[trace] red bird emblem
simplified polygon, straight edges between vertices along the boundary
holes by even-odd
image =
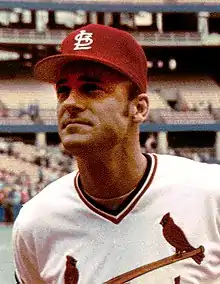
[[[170,218],[170,213],[166,213],[163,217],[160,223],[162,225],[163,229],[163,234],[168,243],[176,249],[176,254],[180,254],[184,252],[189,252],[196,249],[188,242],[188,241],[184,233],[180,227],[175,224],[171,216]],[[205,256],[204,253],[200,253],[196,255],[191,258],[198,264],[201,264]]]
[[[76,266],[77,261],[71,256],[67,255],[66,258],[66,269],[64,275],[64,283],[67,284],[77,284],[79,279],[79,274],[78,270]]]

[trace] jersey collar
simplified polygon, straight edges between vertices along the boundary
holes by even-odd
[[[76,190],[80,198],[85,204],[88,208],[97,214],[110,221],[117,224],[132,210],[151,184],[155,174],[157,166],[157,156],[154,154],[145,154],[147,161],[147,167],[145,171],[143,176],[139,182],[135,190],[131,192],[131,193],[121,204],[117,209],[113,210],[109,209],[102,205],[97,202],[88,195],[82,188],[80,180],[80,174],[78,171],[75,177],[74,182]]]

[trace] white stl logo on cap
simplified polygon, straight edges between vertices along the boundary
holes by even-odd
[[[72,50],[82,50],[91,49],[91,45],[93,42],[93,38],[92,40],[93,33],[86,32],[85,30],[81,30],[79,34],[75,36],[76,43],[74,43],[75,48]]]

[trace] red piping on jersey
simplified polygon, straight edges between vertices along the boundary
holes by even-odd
[[[84,202],[87,207],[97,214],[110,221],[116,224],[120,223],[121,220],[132,210],[151,184],[155,175],[155,174],[157,167],[158,161],[158,157],[154,154],[148,154],[152,159],[152,168],[150,169],[150,173],[146,180],[147,181],[146,185],[143,185],[143,187],[135,196],[131,202],[116,216],[114,216],[104,211],[97,208],[87,200],[81,191],[78,183],[79,175],[79,170],[77,173],[74,179],[74,184],[77,192],[82,201]]]

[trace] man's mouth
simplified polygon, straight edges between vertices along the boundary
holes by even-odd
[[[62,124],[62,128],[65,128],[69,125],[83,125],[92,126],[91,122],[87,121],[89,120],[79,119],[69,119],[67,120]]]

